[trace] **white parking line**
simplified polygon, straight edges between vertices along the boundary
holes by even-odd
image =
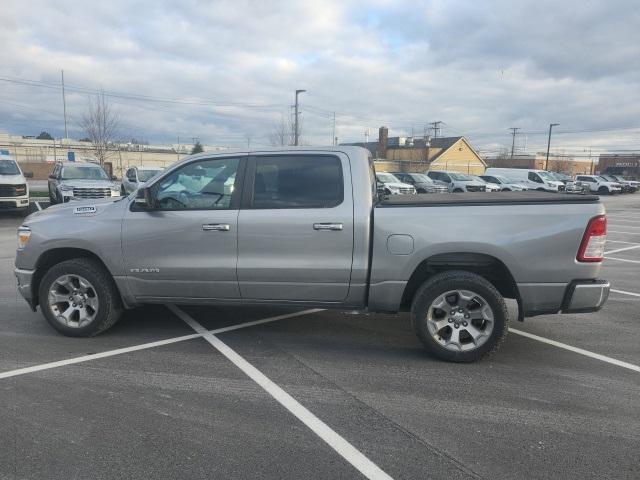
[[[608,238],[607,238],[606,242],[609,243],[618,243],[636,245],[640,245],[640,243],[636,242],[621,241],[617,240],[612,240]]]
[[[636,297],[640,297],[640,293],[636,293],[625,291],[615,289],[611,289],[610,291],[616,293],[623,294]]]
[[[616,233],[625,234],[636,235],[640,235],[640,232],[633,232],[623,231],[611,230],[607,229],[607,233]]]
[[[511,328],[508,331],[522,336],[548,344],[592,358],[608,363],[638,372],[640,372],[640,366],[625,362],[609,357],[559,342],[523,331]]]
[[[4,372],[0,372],[0,379],[12,377],[54,368],[123,354],[157,347],[202,337],[202,333],[197,333],[137,345],[93,354],[22,368]],[[312,309],[299,312],[276,316],[221,328],[211,331],[211,333],[221,333],[236,330],[274,321],[305,315],[322,311],[322,309]]]
[[[170,310],[178,316],[228,359],[268,393],[285,408],[303,423],[368,479],[388,479],[392,478],[346,440],[302,405],[290,395],[212,333],[208,331],[190,316],[175,306],[167,306]]]
[[[608,218],[610,224],[615,222],[616,223],[620,222],[621,223],[640,223],[640,220],[629,220],[622,218]]]
[[[640,229],[640,226],[636,225],[622,225],[618,224],[614,225],[613,224],[609,224],[609,226],[611,226],[615,228],[634,229]]]
[[[618,249],[605,252],[605,255],[608,255],[614,253],[636,249],[640,248],[640,245],[635,245],[637,246],[626,247]]]
[[[42,208],[39,202],[37,201],[34,202],[38,210],[41,211],[42,209]]]
[[[640,263],[640,261],[634,260],[625,259],[614,257],[605,256],[604,258],[607,259],[625,262],[630,263]]]

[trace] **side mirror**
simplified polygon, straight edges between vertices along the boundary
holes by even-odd
[[[117,179],[118,178],[114,175],[112,175],[111,178],[112,181],[116,181]]]
[[[153,210],[154,206],[153,198],[151,190],[148,188],[141,188],[136,191],[136,196],[134,201],[134,205],[137,210]]]
[[[52,174],[47,178],[55,180],[57,177],[54,175]]]
[[[24,172],[24,177],[27,178],[32,178],[34,177],[34,173],[32,172]]]

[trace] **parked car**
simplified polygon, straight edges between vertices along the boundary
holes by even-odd
[[[485,184],[485,191],[490,192],[497,192],[501,191],[501,187],[500,186],[493,183],[488,182],[485,180],[480,176],[472,175],[468,175],[472,178],[480,182]]]
[[[597,196],[588,195],[572,198],[527,191],[516,195],[475,193],[464,195],[377,195],[375,166],[367,149],[343,146],[336,148],[291,147],[243,153],[206,153],[185,157],[127,198],[80,201],[32,213],[19,228],[15,270],[19,291],[34,310],[39,306],[47,321],[62,334],[79,337],[95,335],[114,325],[123,310],[147,303],[177,303],[302,306],[376,312],[410,311],[414,330],[427,350],[441,359],[460,362],[473,361],[496,349],[507,334],[509,319],[505,298],[516,299],[519,319],[544,314],[598,311],[609,294],[610,284],[599,278],[606,237],[605,209]],[[228,194],[222,187],[234,177],[235,181]]]
[[[622,185],[616,182],[612,182],[603,177],[596,175],[576,175],[576,180],[586,183],[588,185],[591,192],[596,192],[601,195],[611,194],[610,195],[622,192]]]
[[[128,169],[122,179],[121,194],[126,195],[130,194],[138,188],[143,185],[157,174],[163,171],[163,169],[159,167],[135,166]]]
[[[486,175],[486,174],[479,177],[488,183],[497,185],[500,189],[500,191],[525,191],[529,189],[525,184],[515,181],[511,180],[506,177],[499,175]]]
[[[634,180],[626,179],[620,175],[614,174],[616,175],[609,175],[617,181],[622,184],[625,182],[629,183],[631,186],[637,188],[635,189],[640,189],[640,181]]]
[[[601,175],[599,176],[610,182],[616,183],[620,184],[622,189],[622,193],[634,193],[638,190],[638,186],[634,185],[632,182],[624,180],[620,181],[615,176],[611,175]]]
[[[492,167],[485,170],[485,175],[501,175],[519,182],[525,182],[530,190],[554,192],[564,191],[565,187],[564,183],[554,177],[551,173],[544,170],[532,169],[506,168],[498,168]]]
[[[6,152],[0,155],[0,211],[11,211],[26,214],[29,208],[29,189],[27,181],[17,162]]]
[[[421,173],[392,172],[394,176],[404,183],[411,185],[416,189],[417,193],[448,193],[448,185],[442,182],[433,180],[426,175]]]
[[[430,170],[427,174],[433,181],[441,181],[447,184],[449,192],[459,193],[460,192],[482,192],[486,191],[486,184],[465,174],[456,172],[435,170]]]
[[[100,165],[92,163],[72,162],[57,162],[48,180],[49,197],[51,204],[64,203],[76,199],[94,199],[114,197],[119,197],[121,192],[121,186],[115,182],[115,177],[110,178]]]
[[[417,193],[413,185],[407,184],[402,182],[396,177],[392,174],[387,172],[380,172],[376,174],[377,181],[381,184],[381,188],[387,195],[400,194],[413,194]]]

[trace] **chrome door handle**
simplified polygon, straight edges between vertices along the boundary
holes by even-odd
[[[202,230],[205,231],[229,231],[230,229],[230,225],[228,224],[203,224],[202,226]]]
[[[341,223],[314,223],[313,226],[314,230],[330,230],[339,231],[343,230],[343,224]]]

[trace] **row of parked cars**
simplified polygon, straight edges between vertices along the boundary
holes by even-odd
[[[100,165],[94,163],[72,162],[57,162],[48,180],[48,191],[51,204],[63,203],[73,199],[92,199],[123,196],[131,193],[162,170],[163,168],[138,166],[130,167],[124,175],[121,184],[114,175],[110,177]]]
[[[440,193],[525,191],[532,190],[552,192],[613,194],[620,193],[635,193],[640,187],[640,182],[626,179],[618,175],[578,175],[574,178],[564,174],[536,169],[494,168],[487,168],[484,174],[479,176],[450,171],[438,170],[432,170],[425,173],[389,172],[381,172],[376,174],[380,189],[387,194]]]

